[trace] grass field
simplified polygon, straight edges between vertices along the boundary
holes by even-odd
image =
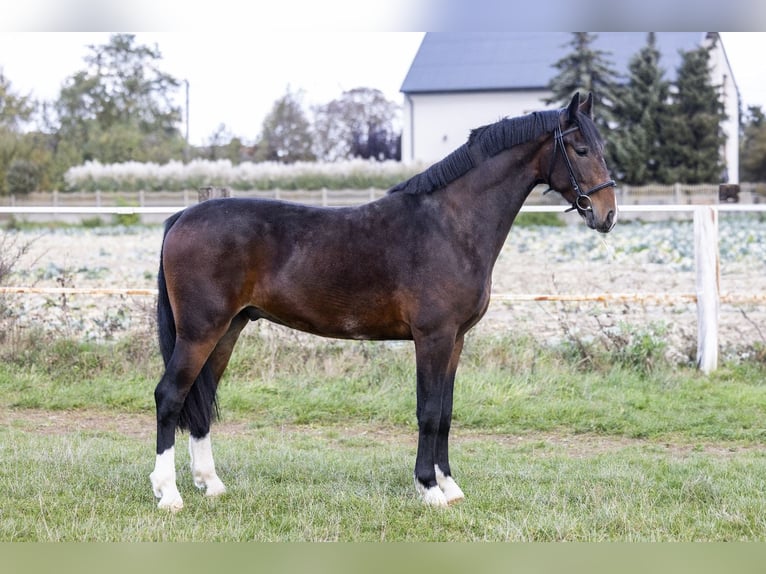
[[[192,485],[184,436],[179,436],[177,463],[185,509],[175,516],[156,510],[148,478],[154,464],[153,388],[161,371],[160,360],[148,335],[102,345],[31,337],[0,348],[0,540],[5,541],[455,541],[766,540],[766,365],[759,354],[750,361],[726,364],[713,375],[705,377],[691,367],[668,364],[661,359],[662,342],[648,333],[620,352],[565,344],[546,348],[526,338],[488,337],[469,339],[458,374],[452,447],[453,470],[468,498],[445,511],[425,507],[415,496],[412,478],[416,440],[413,348],[408,344],[338,342],[307,337],[264,325],[252,328],[237,349],[219,395],[222,419],[214,431],[215,462],[229,492],[218,500],[207,500]]]

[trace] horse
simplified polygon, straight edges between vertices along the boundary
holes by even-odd
[[[603,142],[593,121],[593,94],[583,101],[578,92],[566,107],[509,118],[472,130],[466,143],[426,170],[391,188],[385,196],[357,207],[323,208],[273,200],[236,198],[207,200],[168,217],[165,226],[159,265],[157,313],[159,344],[166,368],[154,392],[157,418],[156,461],[149,478],[159,507],[178,512],[184,504],[176,484],[174,448],[176,429],[188,430],[193,481],[207,496],[216,497],[227,490],[215,470],[210,434],[211,421],[217,412],[216,391],[241,331],[251,321],[262,319],[323,337],[368,340],[412,340],[415,348],[418,439],[414,472],[415,490],[425,504],[442,508],[465,497],[452,475],[448,452],[455,377],[466,333],[484,316],[490,302],[492,268],[518,213],[531,190],[541,183],[558,192],[585,221],[588,227],[604,234],[616,223],[615,185],[605,163]]]

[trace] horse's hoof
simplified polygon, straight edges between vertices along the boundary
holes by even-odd
[[[461,490],[461,492],[459,495],[453,496],[446,496],[448,505],[451,505],[459,503],[464,500],[465,497]]]
[[[226,487],[220,479],[216,478],[215,480],[208,481],[206,484],[205,496],[211,498],[218,497],[226,493]]]
[[[451,504],[459,502],[465,498],[465,496],[462,490],[451,476],[445,476],[436,464],[436,478],[438,486],[444,494],[448,504]]]
[[[180,511],[183,507],[183,503],[182,498],[178,495],[170,495],[168,496],[163,496],[158,503],[157,507],[160,509],[169,511],[172,513],[176,513]]]
[[[424,503],[430,506],[437,507],[448,507],[448,501],[446,497],[439,487],[435,486],[430,488],[425,489],[421,495]]]
[[[426,487],[415,477],[415,487],[422,501],[429,506],[438,507],[447,507],[448,503],[447,498],[439,487],[440,486]]]

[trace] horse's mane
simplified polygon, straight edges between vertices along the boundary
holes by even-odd
[[[442,188],[462,176],[482,161],[495,155],[508,148],[534,140],[546,133],[552,133],[559,124],[560,110],[534,112],[528,115],[512,118],[505,118],[495,123],[480,127],[471,131],[468,141],[443,159],[420,173],[390,189],[388,194],[400,192],[413,194],[426,193]],[[593,122],[584,115],[578,112],[575,121],[580,126],[582,133],[589,145],[601,145],[598,133]]]

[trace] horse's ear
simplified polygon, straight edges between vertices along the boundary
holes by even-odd
[[[581,104],[579,108],[581,113],[585,114],[591,119],[593,119],[593,95],[590,91],[586,100]]]
[[[576,111],[577,113],[580,103],[580,96],[579,92],[576,92],[571,101],[567,109],[568,117],[569,121],[573,121],[576,116]]]

